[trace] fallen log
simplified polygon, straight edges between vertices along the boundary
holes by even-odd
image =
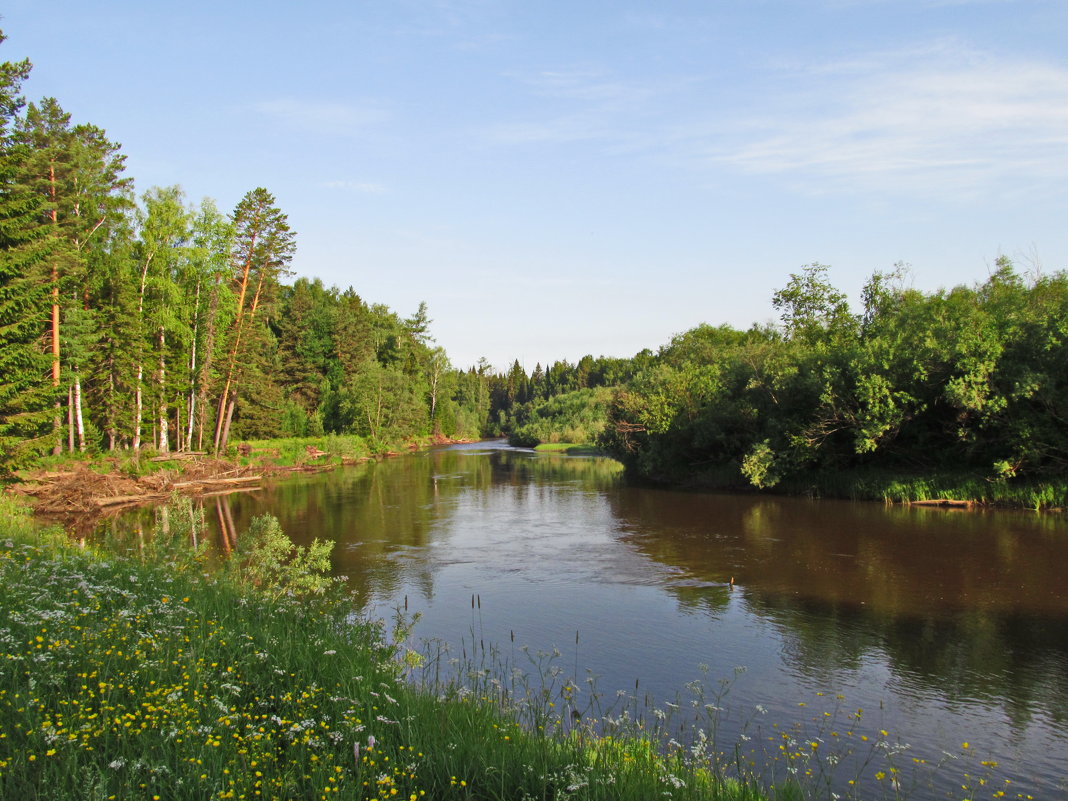
[[[147,460],[153,462],[160,462],[178,460],[192,459],[207,456],[206,452],[181,451],[159,456],[153,457]]]
[[[235,485],[254,483],[262,481],[262,475],[256,475],[243,477],[206,479],[182,482],[177,482],[170,485],[172,489],[178,490],[199,487]]]
[[[226,495],[243,492],[246,493],[261,491],[262,487],[258,486],[250,486],[248,487],[233,487],[200,493],[199,497],[204,498]]]
[[[166,500],[170,495],[163,493],[145,493],[144,494],[104,497],[100,497],[93,499],[93,503],[100,508],[106,508],[119,505],[140,504],[160,500]]]
[[[970,500],[940,499],[927,499],[925,500],[919,500],[911,501],[909,505],[920,506],[948,507],[957,508],[971,508],[975,502]]]

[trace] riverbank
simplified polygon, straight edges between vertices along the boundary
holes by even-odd
[[[695,490],[714,490],[746,494],[762,494],[878,502],[892,504],[967,509],[989,508],[1060,512],[1068,508],[1068,481],[1029,482],[1007,478],[994,478],[973,473],[941,471],[913,474],[884,470],[862,469],[843,471],[813,471],[803,476],[785,478],[773,487],[758,489],[747,483],[734,465],[725,465],[682,476],[663,477],[653,483]]]
[[[370,442],[358,436],[333,436],[240,442],[231,447],[224,459],[199,452],[160,453],[147,449],[137,454],[69,455],[45,458],[38,468],[20,471],[9,491],[28,498],[37,514],[73,527],[124,507],[164,502],[174,493],[199,496],[254,490],[268,476],[290,472],[312,472],[396,456],[433,446],[460,442],[440,437],[427,437],[405,442]]]
[[[606,456],[607,454],[593,443],[581,443],[583,444],[559,442],[560,443],[541,443],[533,447],[535,451],[541,453],[556,453],[571,456]]]
[[[583,799],[637,801],[650,798],[761,801],[766,795],[686,759],[681,751],[662,756],[655,744],[641,738],[599,739],[587,728],[566,727],[549,715],[534,730],[518,727],[505,696],[474,698],[457,687],[431,695],[405,682],[406,648],[389,646],[381,625],[355,617],[339,585],[318,575],[316,548],[296,549],[267,518],[246,538],[247,549],[222,570],[208,571],[174,515],[168,533],[156,531],[139,558],[71,545],[59,529],[35,530],[24,506],[0,495],[0,604],[9,614],[2,632],[7,659],[0,661],[0,712],[6,724],[0,742],[0,797],[60,801],[89,798],[153,799],[280,798],[321,799]]]

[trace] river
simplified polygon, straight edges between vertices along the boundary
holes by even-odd
[[[675,491],[628,484],[618,464],[607,459],[535,454],[492,442],[443,448],[377,463],[273,481],[261,492],[204,500],[216,542],[243,530],[253,515],[271,512],[298,544],[316,537],[334,540],[333,570],[346,577],[364,610],[388,619],[398,607],[420,615],[413,638],[450,643],[454,655],[490,650],[510,666],[551,662],[575,680],[579,707],[597,693],[601,707],[628,705],[636,713],[655,707],[716,722],[718,747],[733,749],[781,777],[791,770],[812,771],[825,794],[915,799],[1068,797],[1068,523],[1062,515],[898,507],[869,503]]]

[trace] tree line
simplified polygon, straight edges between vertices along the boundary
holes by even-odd
[[[680,334],[656,353],[646,350],[629,359],[582,358],[578,365],[557,364],[566,380],[550,385],[539,367],[527,377],[517,363],[498,383],[493,399],[497,425],[511,434],[514,443],[593,441],[626,464],[633,474],[656,480],[765,488],[817,483],[816,476],[880,473],[887,476],[971,475],[984,482],[1062,482],[1068,466],[1068,276],[1063,271],[1022,276],[1009,258],[999,257],[984,282],[926,293],[912,288],[907,265],[874,273],[863,287],[860,310],[851,310],[845,295],[831,284],[827,265],[806,264],[771,298],[781,320],[745,330],[705,324]]]
[[[1068,461],[1068,276],[1064,272],[1023,278],[1008,258],[1000,257],[983,283],[927,293],[909,287],[907,267],[874,273],[863,289],[861,310],[852,312],[843,294],[828,281],[826,265],[808,264],[772,297],[782,325],[755,326],[746,331],[704,325],[677,336],[631,381],[619,387],[608,411],[603,444],[643,476],[677,480],[706,473],[764,488],[823,472],[877,470],[906,476],[942,471],[969,472],[992,482],[1020,478],[1040,481],[1063,478]]]
[[[442,348],[434,347],[426,304],[406,319],[382,305],[365,303],[352,288],[342,291],[303,278],[287,284],[297,237],[273,195],[262,187],[249,191],[228,215],[208,199],[190,205],[179,186],[151,188],[137,197],[120,148],[98,126],[74,121],[54,97],[27,104],[19,92],[32,67],[27,60],[0,64],[0,470],[44,452],[133,450],[225,452],[232,439],[346,433],[386,442],[434,432],[447,436],[479,436],[489,413],[489,365],[462,371],[452,368]]]
[[[874,470],[903,475],[965,470],[990,481],[1055,479],[1068,469],[1068,278],[1064,272],[1021,276],[1008,258],[999,259],[984,282],[926,293],[911,288],[904,266],[871,275],[855,312],[820,264],[805,265],[771,298],[781,321],[744,330],[705,324],[630,358],[592,357],[536,365],[530,373],[517,361],[501,374],[484,361],[465,370],[456,369],[431,337],[426,303],[407,319],[356,294],[304,278],[287,283],[297,236],[272,195],[264,188],[251,189],[228,215],[209,200],[190,205],[179,187],[154,187],[136,197],[119,146],[95,125],[74,122],[53,97],[26,104],[19,91],[31,68],[25,61],[0,63],[0,471],[45,452],[133,450],[225,452],[232,440],[348,434],[385,444],[432,434],[453,438],[511,435],[517,444],[593,439],[639,476],[674,482],[713,477],[717,483],[775,487],[819,473]]]

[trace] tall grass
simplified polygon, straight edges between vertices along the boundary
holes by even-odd
[[[860,500],[881,500],[888,503],[906,503],[944,500],[976,502],[983,505],[1045,510],[1068,508],[1068,481],[1051,479],[1039,482],[1008,478],[992,478],[967,473],[946,471],[909,476],[882,470],[867,470],[813,473],[802,480],[785,480],[780,489],[793,494],[811,494]]]
[[[735,667],[735,677],[710,678],[707,666],[700,666],[701,676],[688,684],[672,700],[657,703],[636,684],[633,690],[602,694],[592,673],[581,678],[560,650],[532,652],[527,647],[486,645],[473,626],[469,637],[455,646],[436,640],[424,642],[412,680],[430,696],[470,700],[475,706],[489,704],[510,710],[515,729],[566,737],[596,752],[623,753],[625,761],[653,760],[669,783],[709,784],[780,801],[903,801],[916,798],[976,801],[980,798],[1034,801],[992,760],[986,759],[966,742],[951,744],[933,756],[915,753],[910,745],[883,728],[879,716],[849,705],[844,695],[819,692],[797,704],[797,720],[772,719],[764,705],[741,709],[729,699],[734,681],[746,668]]]
[[[0,607],[8,613],[0,628],[0,721],[0,797],[15,799],[420,799],[711,799],[757,801],[765,796],[754,786],[725,778],[680,754],[660,755],[649,740],[593,738],[576,729],[524,727],[511,704],[462,691],[459,686],[434,692],[413,688],[405,679],[404,649],[388,644],[380,625],[358,618],[339,588],[297,581],[317,572],[313,552],[292,550],[288,560],[268,521],[225,570],[205,571],[203,550],[188,545],[189,532],[175,510],[167,534],[158,531],[152,545],[133,556],[75,547],[54,530],[36,533],[22,509],[0,497]]]

